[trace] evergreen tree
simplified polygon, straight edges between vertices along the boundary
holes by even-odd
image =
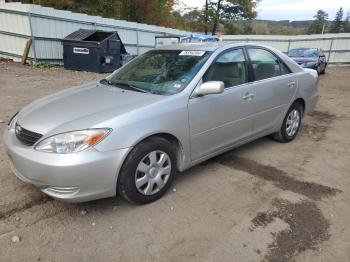
[[[347,16],[344,22],[344,32],[349,33],[350,33],[350,13],[347,13]]]
[[[330,32],[333,33],[337,33],[344,32],[343,12],[343,8],[341,7],[336,14],[335,18],[331,25]]]
[[[314,17],[315,19],[309,27],[308,29],[308,33],[311,34],[320,34],[324,31],[325,31],[328,24],[327,18],[328,20],[328,14],[322,10],[318,10],[315,16]]]

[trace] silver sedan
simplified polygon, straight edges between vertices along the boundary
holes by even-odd
[[[291,142],[298,133],[303,115],[313,111],[318,99],[318,76],[316,71],[302,68],[280,51],[260,45],[207,43],[167,46],[152,50],[138,57],[101,81],[71,88],[38,100],[25,107],[11,119],[3,137],[14,174],[24,181],[35,185],[43,192],[57,199],[74,202],[79,202],[114,196],[118,193],[133,203],[147,203],[158,199],[167,191],[174,179],[176,173],[240,145],[270,134],[280,142]]]

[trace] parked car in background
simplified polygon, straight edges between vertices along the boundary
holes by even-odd
[[[209,42],[217,42],[221,40],[218,36],[214,35],[195,34],[191,34],[191,35],[184,37],[164,36],[156,36],[155,39],[155,47],[157,48],[163,46],[174,44],[194,43]]]
[[[55,198],[73,202],[79,202],[114,196],[118,193],[126,199],[135,203],[146,203],[157,200],[169,189],[177,171],[181,171],[233,148],[270,134],[280,142],[290,142],[296,137],[300,128],[302,116],[313,111],[318,99],[318,76],[315,70],[301,68],[285,55],[277,50],[260,45],[242,44],[200,43],[166,46],[149,51],[131,61],[103,80],[68,89],[38,100],[24,108],[10,120],[4,134],[4,143],[15,175],[27,182],[36,185],[43,192]]]
[[[327,68],[327,63],[325,55],[320,48],[295,48],[297,49],[292,49],[288,52],[288,56],[290,57],[296,62],[300,65],[305,68],[310,68],[315,70],[320,74],[325,74],[326,66]]]
[[[209,42],[216,42],[221,40],[215,35],[211,35],[197,34],[192,34],[192,35],[185,37],[181,38],[181,43],[192,43]]]

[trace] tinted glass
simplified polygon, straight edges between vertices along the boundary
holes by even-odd
[[[277,57],[268,51],[261,49],[253,48],[249,48],[248,53],[250,57],[252,65],[255,78],[255,80],[260,80],[270,78],[284,74],[289,73],[289,71],[283,64],[282,67]]]
[[[246,62],[242,48],[230,51],[226,52],[220,55],[216,60],[210,67],[204,76],[203,79],[204,82],[211,81],[221,81],[225,83],[225,87],[230,87],[246,83],[248,78],[247,75]]]
[[[127,64],[109,78],[111,84],[122,87],[127,85],[132,86],[142,91],[164,95],[168,95],[177,93],[183,90],[198,72],[208,58],[210,54],[209,52],[199,51],[164,50],[163,50],[154,50],[144,54]]]

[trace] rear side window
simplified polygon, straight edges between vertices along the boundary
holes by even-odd
[[[203,82],[212,81],[221,81],[225,83],[225,88],[240,85],[246,83],[248,78],[247,75],[246,64],[246,60],[242,49],[236,49],[234,50],[228,51],[224,53],[219,55],[218,57],[205,74],[203,78]]]
[[[254,48],[250,48],[248,49],[247,49],[252,65],[255,78],[255,80],[260,80],[274,77],[290,73],[289,69],[283,64],[279,62],[279,59],[274,55],[268,51],[264,50],[265,49]]]

